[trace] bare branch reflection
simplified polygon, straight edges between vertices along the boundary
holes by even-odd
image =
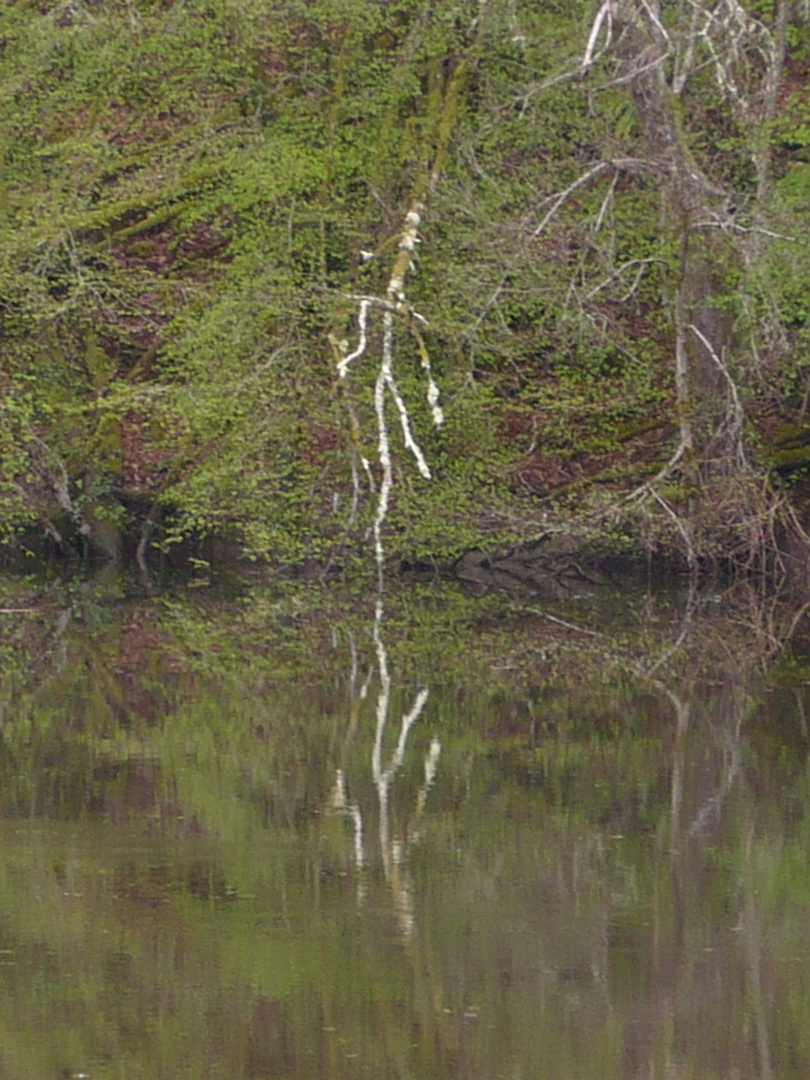
[[[392,681],[389,669],[387,650],[382,635],[384,605],[381,594],[376,603],[372,637],[376,656],[379,685],[375,711],[376,725],[371,754],[371,771],[378,802],[378,828],[381,859],[384,875],[392,893],[398,925],[404,937],[411,937],[416,927],[411,885],[405,864],[408,849],[418,838],[418,831],[408,829],[402,834],[392,833],[390,822],[390,792],[396,776],[405,759],[409,733],[421,716],[429,696],[429,690],[424,687],[418,691],[410,709],[402,715],[396,744],[387,762],[383,765],[385,737],[390,718]],[[345,816],[351,821],[354,834],[354,860],[358,875],[358,902],[362,903],[366,896],[363,872],[365,864],[363,813],[359,803],[347,797],[345,775],[339,768],[329,799],[330,810]],[[423,811],[429,791],[435,779],[441,748],[440,740],[434,736],[424,762],[424,780],[416,800],[416,815]],[[357,669],[357,654],[352,634],[350,641],[352,660],[351,679],[352,715],[350,734],[355,731],[359,702],[366,698],[371,674],[358,693],[356,689]]]
[[[757,847],[753,810],[756,801],[744,768],[761,699],[751,692],[752,675],[762,670],[793,636],[808,606],[800,600],[764,595],[744,584],[723,596],[701,598],[690,588],[679,627],[673,627],[671,642],[656,645],[645,660],[632,659],[627,665],[634,675],[661,695],[671,707],[669,819],[665,842],[668,846],[669,888],[656,891],[651,912],[650,966],[643,989],[639,987],[624,1033],[621,1076],[627,1080],[657,1075],[663,1059],[667,1075],[681,1075],[672,1032],[684,1023],[700,1024],[696,1010],[710,1008],[713,1000],[728,995],[731,972],[742,969],[746,974],[747,1024],[728,1037],[756,1059],[756,1075],[762,1080],[773,1080],[773,1023],[763,983],[764,938],[755,866]],[[716,851],[728,849],[740,806],[748,809],[742,849],[727,887],[734,898],[723,924],[712,920],[705,900],[710,883],[717,880]],[[798,724],[804,723],[802,709],[796,706]]]

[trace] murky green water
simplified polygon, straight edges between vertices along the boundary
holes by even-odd
[[[713,597],[699,598],[686,620],[683,601],[625,593],[621,620],[593,596],[553,610],[570,628],[496,598],[467,598],[454,586],[429,585],[402,591],[375,630],[373,605],[257,588],[219,599],[203,589],[127,598],[124,586],[56,585],[49,591],[8,579],[3,604],[30,609],[0,615],[3,678],[0,695],[0,1077],[33,1078],[374,1078],[551,1080],[810,1077],[810,841],[807,710],[810,669],[801,657],[802,618],[787,612],[779,625]],[[795,644],[776,662],[765,654],[787,624]]]

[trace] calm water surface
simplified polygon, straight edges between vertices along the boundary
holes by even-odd
[[[186,588],[148,598],[127,595],[121,583],[41,586],[8,578],[0,618],[0,1077],[179,1080],[205,1078],[574,1080],[810,1077],[810,787],[807,766],[810,666],[802,657],[800,620],[788,653],[766,661],[762,629],[708,596],[694,604],[694,627],[683,622],[684,602],[625,593],[621,620],[583,598],[552,612],[579,630],[441,584],[411,589],[374,628],[373,607],[259,588],[225,596]]]

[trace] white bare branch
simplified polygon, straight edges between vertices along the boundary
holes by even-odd
[[[672,521],[684,541],[686,547],[687,563],[691,570],[695,569],[697,565],[697,561],[694,546],[688,525],[682,518],[678,516],[672,508],[661,496],[655,489],[651,489],[651,493],[656,502],[658,503]]]
[[[553,197],[553,202],[551,208],[533,232],[532,236],[537,237],[542,234],[548,224],[573,193],[596,176],[603,172],[613,164],[609,161],[602,161],[583,174],[567,188],[562,192]]]
[[[714,221],[704,221],[695,223],[691,228],[696,229],[706,229],[715,228],[724,231],[733,231],[745,234],[761,235],[766,237],[804,246],[808,246],[807,242],[795,237],[757,226],[743,226],[738,223],[728,220],[718,220]]]
[[[348,372],[348,367],[350,363],[364,354],[367,346],[367,323],[368,313],[372,300],[368,298],[360,300],[358,312],[358,323],[359,339],[357,348],[350,354],[344,357],[338,364],[338,373],[341,378],[345,378]]]
[[[386,344],[389,355],[392,347],[392,318],[390,312],[385,312],[384,319],[383,360],[375,385],[374,403],[378,429],[378,457],[383,475],[378,496],[377,508],[373,525],[373,530],[375,545],[375,553],[380,579],[380,588],[382,592],[382,578],[384,562],[384,551],[382,541],[382,530],[386,519],[391,491],[393,484],[393,473],[388,434],[385,415],[385,390],[387,383],[387,374],[385,367]]]
[[[624,497],[623,502],[629,503],[642,500],[652,493],[654,486],[669,476],[687,452],[692,450],[691,445],[682,438],[679,445],[674,453],[657,474]]]
[[[671,41],[670,36],[662,23],[657,12],[648,2],[648,0],[640,0],[641,5],[647,13],[650,21],[653,25],[660,39],[668,45]]]
[[[421,449],[415,440],[412,433],[408,411],[400,393],[393,374],[393,320],[390,312],[386,312],[384,316],[384,325],[383,352],[381,372],[398,410],[405,446],[413,455],[420,473],[425,479],[431,479],[431,473]]]
[[[579,72],[584,74],[593,63],[606,52],[612,42],[612,17],[615,0],[604,0],[599,9],[593,23]],[[595,50],[602,28],[605,23],[605,43],[600,53],[595,56]]]
[[[613,200],[618,180],[619,175],[618,170],[614,175],[610,185],[604,197],[593,228],[594,235],[600,231],[609,207]]]
[[[694,324],[690,324],[688,327],[703,345],[707,352],[726,380],[732,401],[734,419],[730,429],[739,466],[744,469],[747,465],[742,437],[742,430],[744,422],[744,411],[736,383],[730,374],[725,364],[705,335]]]
[[[431,472],[421,448],[414,437],[408,408],[399,390],[394,373],[394,316],[398,317],[406,325],[418,342],[421,366],[427,378],[427,399],[437,428],[444,421],[439,402],[439,390],[433,378],[429,356],[418,326],[427,324],[427,320],[406,302],[405,282],[408,272],[413,269],[413,256],[420,241],[418,233],[424,207],[421,201],[415,199],[405,216],[397,247],[398,251],[384,296],[364,295],[347,297],[358,304],[358,344],[352,352],[341,357],[337,365],[338,375],[345,379],[350,364],[368,353],[368,313],[374,308],[382,309],[382,341],[379,368],[374,390],[374,404],[378,435],[378,459],[382,474],[373,526],[374,543],[381,590],[384,555],[382,536],[393,485],[393,471],[390,441],[385,412],[385,393],[389,392],[397,409],[405,447],[413,456],[420,474],[426,480],[431,480]],[[368,473],[368,464],[363,458],[363,464]]]
[[[603,281],[588,292],[584,297],[584,301],[588,301],[619,278],[627,270],[632,267],[639,267],[636,277],[629,291],[622,297],[620,302],[625,302],[636,290],[643,274],[645,266],[654,263],[666,264],[666,260],[658,257],[650,257],[646,258],[629,260],[616,269]]]
[[[640,158],[618,158],[602,160],[579,176],[575,181],[562,191],[549,196],[540,201],[539,206],[544,206],[550,203],[551,207],[540,223],[533,231],[531,235],[536,238],[543,232],[552,219],[574,192],[607,169],[612,168],[618,171],[660,171],[660,163]]]

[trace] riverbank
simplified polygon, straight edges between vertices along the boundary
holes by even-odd
[[[658,551],[696,566],[729,565],[768,575],[803,544],[805,502],[796,483],[808,466],[808,269],[803,240],[810,175],[805,146],[810,29],[798,9],[751,11],[730,42],[707,12],[708,38],[673,11],[666,56],[655,19],[620,1],[603,51],[606,6],[576,0],[558,12],[522,0],[448,18],[418,1],[395,12],[362,0],[283,3],[261,13],[248,2],[215,12],[204,2],[144,3],[139,5],[11,4],[4,15],[0,83],[4,96],[2,184],[8,210],[0,225],[0,537],[46,557],[146,563],[175,550],[207,561],[206,545],[232,545],[247,558],[287,566],[345,566],[381,544],[392,563],[449,565],[475,549],[500,558],[552,533],[589,531],[608,553]],[[672,85],[655,81],[673,56],[679,75]]]

